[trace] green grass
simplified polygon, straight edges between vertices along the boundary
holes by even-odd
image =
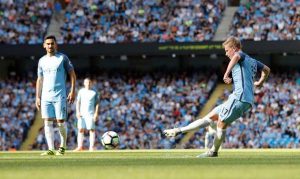
[[[77,178],[84,179],[88,178],[133,179],[158,179],[209,178],[247,178],[251,179],[262,178],[289,178],[300,178],[300,150],[227,150],[223,149],[219,154],[219,158],[211,158],[199,159],[194,157],[204,150],[134,150],[87,152],[81,152],[77,153],[71,152],[67,152],[65,156],[40,156],[41,151],[27,152],[0,152],[0,179],[13,178],[28,178],[32,179],[53,178]]]

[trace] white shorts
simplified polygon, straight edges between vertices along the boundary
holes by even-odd
[[[93,117],[89,116],[87,117],[83,117],[82,115],[82,117],[78,119],[78,129],[86,129],[88,130],[95,129],[95,123]]]

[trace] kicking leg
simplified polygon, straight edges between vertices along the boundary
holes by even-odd
[[[164,135],[168,137],[173,137],[181,133],[185,133],[193,130],[199,128],[203,128],[209,126],[213,121],[218,120],[218,114],[214,112],[214,110],[204,117],[205,118],[199,119],[197,120],[184,127],[178,128],[168,129],[163,131]]]

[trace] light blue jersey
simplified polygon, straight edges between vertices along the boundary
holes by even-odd
[[[262,63],[252,58],[243,52],[239,52],[240,57],[241,57],[237,64],[233,67],[232,71],[233,85],[233,92],[226,101],[222,104],[216,107],[213,111],[218,114],[221,120],[227,124],[231,123],[243,115],[246,111],[250,109],[253,104],[254,98],[254,79],[257,72],[262,70],[264,66]]]
[[[254,81],[257,71],[261,71],[264,65],[260,62],[252,58],[243,52],[239,52],[240,57],[241,57],[237,64],[233,67],[232,71],[233,85],[234,90],[233,91],[233,98],[240,101],[249,103],[253,106],[254,98]]]
[[[92,89],[87,89],[83,88],[79,90],[77,98],[77,101],[80,101],[80,107],[79,105],[80,114],[85,118],[93,117],[93,116],[95,112],[95,108],[98,103],[98,100],[99,96],[97,92],[96,91]]]
[[[50,57],[51,56],[46,55],[41,58],[40,59],[38,65],[38,77],[43,77],[42,91],[41,98],[42,101],[62,101],[66,100],[67,95],[66,88],[66,81],[67,73],[72,70],[73,70],[73,66],[67,56],[61,53],[56,53],[55,55]]]

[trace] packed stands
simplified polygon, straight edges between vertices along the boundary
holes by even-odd
[[[197,42],[211,40],[222,17],[225,7],[222,1],[216,0],[211,1],[205,0],[173,0],[167,1],[145,0],[132,0],[126,1],[120,0],[114,1],[106,0],[102,1],[98,0],[93,1],[85,0],[80,1],[71,1],[66,10],[65,17],[65,23],[61,29],[63,39],[58,40],[62,43],[70,44],[81,43],[89,44],[96,43],[112,43],[135,42],[168,42],[172,41],[181,42]]]
[[[0,104],[0,151],[7,150],[16,150],[20,149],[22,142],[26,139],[28,131],[33,122],[35,115],[35,83],[32,77],[23,78],[14,76],[12,76],[4,80],[0,80],[0,96],[1,94]]]
[[[0,44],[39,44],[43,43],[43,39],[50,21],[52,13],[52,4],[50,1],[38,0],[0,0]]]
[[[222,148],[298,148],[300,140],[300,110],[300,72],[288,73],[272,75],[261,89],[256,89],[255,94],[255,104],[251,110],[244,117],[239,119],[229,127],[228,126],[225,142]],[[187,148],[204,148],[204,129],[200,129],[195,134],[185,146]],[[222,103],[230,93],[229,91],[225,91],[224,96],[219,100],[218,104]]]
[[[251,1],[239,7],[233,19],[232,24],[229,35],[240,37],[242,39],[247,40],[262,41],[266,40],[270,41],[283,40],[300,40],[300,0],[275,0],[271,1],[265,0],[260,1]]]
[[[0,0],[0,43],[5,44],[41,44],[49,26],[51,18],[55,11],[61,13],[65,12],[64,16],[56,16],[56,18],[63,18],[64,22],[61,28],[61,37],[57,37],[59,43],[71,44],[114,43],[141,42],[199,42],[212,40],[218,26],[222,19],[225,8],[225,4],[220,0],[172,0],[168,1],[144,0],[133,0],[127,1],[119,0],[115,1],[105,0],[91,0],[72,1],[63,6],[57,1],[27,0],[23,1],[19,0]],[[278,0],[270,1],[264,0],[262,1],[251,1],[241,5],[236,12],[228,35],[239,36],[241,39],[258,41],[265,40],[271,41],[278,40],[300,40],[300,0]]]
[[[99,140],[103,133],[109,130],[116,131],[120,137],[120,149],[174,148],[175,140],[166,139],[161,133],[163,129],[174,126],[184,125],[195,119],[208,97],[216,82],[217,78],[216,74],[200,73],[178,73],[168,74],[164,73],[140,74],[111,74],[105,73],[96,77],[96,83],[95,87],[100,93],[100,106],[99,117],[96,126],[96,135]],[[68,149],[75,149],[77,145],[77,120],[75,116],[75,105],[72,105],[69,113],[68,124]],[[47,149],[43,130],[42,128],[33,147],[35,149]],[[98,140],[96,143],[97,150],[103,148]],[[59,136],[57,133],[55,143],[59,145]],[[86,140],[84,146],[88,147],[88,141]],[[82,79],[78,82],[82,87]]]

